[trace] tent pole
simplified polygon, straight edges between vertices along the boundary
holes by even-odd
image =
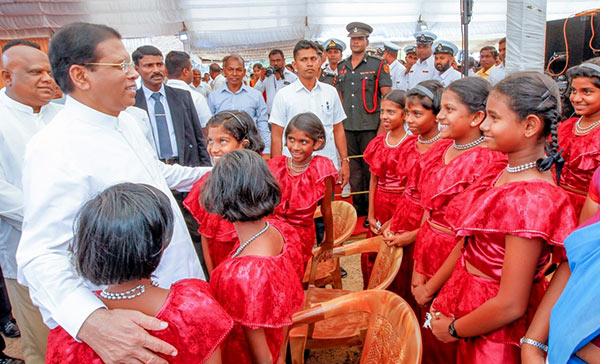
[[[461,0],[461,7],[460,5],[461,13],[462,43],[463,47],[463,62],[462,73],[464,77],[467,77],[470,66],[469,61],[468,33],[468,26],[471,20],[473,3],[473,0]]]

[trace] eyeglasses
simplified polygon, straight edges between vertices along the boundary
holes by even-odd
[[[83,65],[88,66],[86,65],[98,66],[110,66],[117,67],[121,68],[123,72],[128,73],[134,66],[134,62],[130,60],[124,60],[123,62],[119,63],[86,63]]]

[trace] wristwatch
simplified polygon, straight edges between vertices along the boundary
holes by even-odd
[[[455,318],[450,324],[448,329],[449,335],[455,338],[460,339],[467,339],[458,335],[456,330],[454,324],[456,320]]]

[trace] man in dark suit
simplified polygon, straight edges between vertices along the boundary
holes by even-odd
[[[161,160],[168,164],[176,163],[185,166],[211,166],[211,161],[207,152],[200,122],[191,96],[189,92],[164,85],[166,70],[160,50],[153,46],[147,45],[140,47],[133,52],[132,57],[136,70],[142,78],[142,87],[136,91],[135,106],[146,110],[149,116],[150,126],[158,155]],[[201,239],[198,233],[198,225],[196,221],[182,204],[187,194],[173,191],[174,196],[181,208],[197,252],[202,263]]]

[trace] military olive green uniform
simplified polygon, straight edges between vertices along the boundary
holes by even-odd
[[[378,88],[392,86],[392,81],[389,72],[389,68],[382,59],[368,55],[353,70],[350,56],[338,64],[338,73],[336,87],[342,96],[344,109],[347,116],[343,123],[345,131],[349,156],[362,155],[368,144],[376,135],[379,124],[379,112],[381,96],[380,90],[376,90],[376,83]],[[361,158],[350,159],[350,183],[353,192],[369,190],[369,182],[370,178],[369,167]],[[365,214],[368,208],[368,195],[353,195],[353,201],[359,215]]]

